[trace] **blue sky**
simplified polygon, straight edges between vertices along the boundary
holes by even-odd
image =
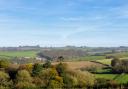
[[[83,46],[83,45],[88,46],[128,46],[128,0],[0,0],[0,46],[9,46],[30,45],[51,46],[64,46],[68,45]]]

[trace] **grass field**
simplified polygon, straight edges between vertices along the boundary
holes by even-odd
[[[119,53],[107,54],[107,56],[114,56],[120,58],[128,57],[128,52],[123,52]]]
[[[127,83],[128,81],[128,74],[95,74],[95,77],[98,78],[102,78],[115,80],[119,83]]]
[[[104,67],[104,65],[92,62],[88,61],[75,61],[77,62],[73,61],[75,62],[62,62],[66,64],[67,64],[69,68],[74,69],[78,69],[90,67]],[[58,62],[53,62],[52,64],[54,65],[60,63]]]
[[[76,61],[88,61],[97,60],[104,59],[106,57],[104,56],[93,56],[89,55],[91,56],[80,57],[67,59],[67,60]]]
[[[111,65],[111,60],[113,59],[103,59],[101,60],[96,60],[96,61],[104,64]]]
[[[0,51],[0,58],[6,57],[4,58],[15,57],[36,57],[36,55],[38,51]]]
[[[97,78],[102,78],[109,79],[113,79],[118,75],[116,74],[95,74],[96,79]]]

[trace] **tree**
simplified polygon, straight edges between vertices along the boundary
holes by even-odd
[[[125,60],[120,60],[116,58],[115,58],[111,61],[111,65],[114,73],[128,73],[128,61],[124,59]]]
[[[120,65],[121,61],[117,58],[115,56],[111,62],[111,65],[112,67]]]

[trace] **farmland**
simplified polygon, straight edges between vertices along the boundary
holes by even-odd
[[[51,64],[47,63],[49,61],[40,61],[35,58],[37,55],[40,56],[36,53],[40,53],[40,51],[30,51],[32,50],[24,51],[0,51],[0,59],[11,59],[12,57],[12,60],[10,60],[12,64],[11,65],[12,67],[17,69],[17,71],[24,70],[24,69],[28,71],[33,79],[35,79],[33,76],[34,65],[39,65],[41,66],[37,66],[43,71],[47,71],[50,69],[51,72],[55,72],[58,73],[57,76],[63,79],[64,76],[59,75],[60,71],[62,65],[60,66],[60,63],[62,63],[64,67],[65,65],[67,69],[68,67],[68,72],[65,73],[72,74],[71,79],[73,78],[75,79],[71,81],[76,81],[76,79],[76,77],[78,82],[79,77],[78,79],[77,77],[80,76],[82,73],[82,77],[83,76],[88,76],[89,79],[90,77],[89,81],[94,82],[95,79],[95,81],[104,80],[102,81],[106,83],[105,84],[113,82],[117,81],[116,82],[116,84],[127,84],[128,82],[128,74],[126,73],[114,73],[113,70],[111,63],[112,60],[117,57],[118,58],[120,58],[117,60],[126,60],[128,57],[127,52],[113,53],[103,53],[93,54],[89,54],[85,52],[87,54],[84,54],[84,51],[78,51],[78,50],[74,52],[74,50],[70,51],[56,50],[56,52],[54,52],[55,49],[51,51],[46,51],[47,56],[43,54],[43,51],[41,52],[43,55],[43,57],[51,57],[51,58],[56,56],[57,55],[64,55],[64,57],[68,57],[67,58],[63,58],[63,56],[62,56],[63,60],[58,60],[54,59],[50,60],[52,66],[48,66]],[[108,58],[105,56],[112,56],[113,58]],[[78,72],[79,75],[74,77],[74,73],[76,76],[77,72]],[[40,78],[40,77],[37,72],[36,76]],[[1,63],[1,67],[2,66],[6,63]],[[56,69],[56,67],[60,67],[60,69]],[[42,81],[40,80],[36,80],[37,82]],[[28,59],[26,58],[25,60],[25,57],[29,57]],[[40,69],[36,71],[36,72],[40,71]],[[79,53],[79,52],[83,54],[82,55],[80,54]],[[5,70],[6,68],[6,64],[5,66]],[[62,69],[61,72],[63,73]],[[84,80],[85,81],[87,79],[84,79]],[[54,79],[57,77],[53,78]],[[48,80],[43,80],[46,81]],[[30,70],[29,68],[30,66]],[[67,53],[68,52],[70,53]],[[64,68],[65,70],[65,67]],[[49,75],[49,72],[48,73]]]
[[[5,56],[5,58],[14,57],[36,57],[36,53],[37,55],[38,51],[0,51],[0,58],[4,58]]]

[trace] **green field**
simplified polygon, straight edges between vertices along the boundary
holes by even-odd
[[[118,75],[116,74],[95,74],[96,79],[97,78],[102,78],[109,79],[113,79]]]
[[[107,56],[114,56],[120,58],[128,57],[128,52],[123,52],[119,53],[107,54]]]
[[[96,61],[104,64],[111,65],[111,60],[113,59],[103,59],[101,60],[96,60]]]
[[[89,55],[91,56],[80,57],[72,58],[66,60],[77,61],[87,61],[100,60],[106,58],[103,56],[93,56]]]
[[[95,74],[95,77],[98,78],[102,78],[115,80],[119,83],[127,83],[128,81],[128,74]]]
[[[0,58],[4,58],[15,57],[36,57],[36,55],[38,51],[0,51]]]

